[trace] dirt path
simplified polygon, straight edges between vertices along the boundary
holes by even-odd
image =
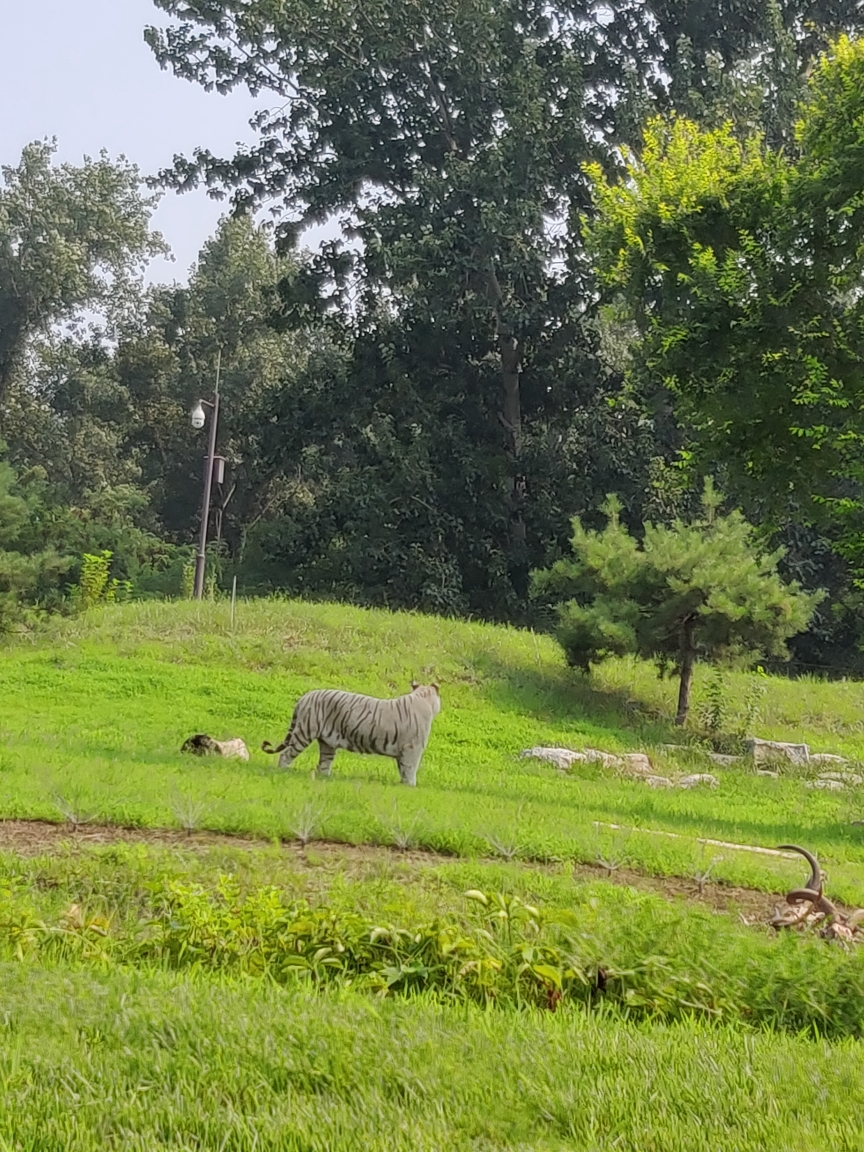
[[[69,851],[85,851],[89,848],[119,843],[145,843],[160,847],[204,852],[217,846],[254,851],[269,845],[267,841],[213,832],[196,832],[188,835],[182,831],[88,824],[75,831],[68,825],[34,820],[0,819],[0,850],[29,856]],[[513,861],[515,865],[527,871],[560,872],[567,868],[577,880],[599,880],[653,892],[666,898],[685,901],[718,911],[742,915],[748,922],[765,921],[784,897],[779,893],[771,893],[714,882],[706,882],[700,890],[695,881],[686,878],[651,876],[632,869],[620,868],[611,873],[600,866],[576,863],[550,865],[533,862]],[[402,871],[417,872],[454,861],[454,857],[423,850],[402,851],[391,847],[316,841],[306,851],[296,842],[282,843],[283,851],[296,862],[298,868],[321,867],[332,869],[348,867],[362,869],[385,860],[397,861]],[[487,862],[501,863],[498,858],[490,858]]]

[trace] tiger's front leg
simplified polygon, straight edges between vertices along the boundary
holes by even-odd
[[[397,759],[397,763],[399,771],[401,783],[410,786],[416,786],[416,777],[422,755],[422,748],[419,752],[415,749],[405,749]]]
[[[337,749],[330,745],[319,739],[319,759],[316,771],[317,775],[322,776],[330,776],[332,765]]]

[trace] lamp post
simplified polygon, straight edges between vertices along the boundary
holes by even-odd
[[[207,537],[219,412],[219,391],[221,360],[221,348],[217,355],[216,378],[213,401],[200,400],[190,416],[193,428],[200,429],[204,426],[206,419],[204,404],[212,409],[208,453],[205,474],[198,547],[196,557],[194,581],[194,597],[200,601],[203,596]]]

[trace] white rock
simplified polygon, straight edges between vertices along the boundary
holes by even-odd
[[[841,781],[830,779],[821,779],[805,782],[805,788],[835,791],[844,790],[845,784]]]
[[[575,763],[600,763],[605,767],[613,768],[621,766],[621,759],[615,755],[595,749],[587,748],[582,751],[553,747],[535,747],[523,750],[520,754],[520,758],[532,758],[542,760],[552,764],[560,770],[569,770]]]
[[[716,787],[720,784],[718,780],[714,775],[707,773],[693,774],[683,778],[678,781],[678,787],[687,789],[703,785],[711,787]]]
[[[856,773],[849,771],[844,771],[840,772],[823,772],[819,778],[827,781],[835,781],[850,785],[861,785],[864,781],[864,777]]]
[[[627,771],[635,775],[644,776],[650,776],[654,772],[649,757],[643,753],[627,753],[620,756],[621,766]]]
[[[761,769],[757,769],[756,774],[758,776],[772,778],[776,779],[780,776],[779,772],[771,770]]]
[[[585,762],[585,754],[568,749],[551,747],[535,747],[523,750],[520,754],[520,758],[529,758],[541,760],[552,764],[563,771],[571,768],[574,763]]]
[[[712,752],[707,755],[713,762],[722,767],[728,767],[742,761],[744,757],[733,755],[729,755]]]
[[[840,755],[824,753],[810,753],[810,762],[818,765],[837,764],[844,764],[848,762],[846,758]]]
[[[592,763],[600,762],[604,767],[611,768],[615,768],[620,767],[624,758],[617,755],[601,751],[596,749],[586,748],[583,752],[587,762]]]
[[[690,751],[690,747],[686,745],[674,744],[661,744],[659,747],[665,751],[679,752],[677,751]]]
[[[668,778],[654,775],[643,776],[645,784],[654,788],[669,788],[674,787],[672,780]]]
[[[799,766],[806,766],[809,762],[810,756],[808,744],[798,744],[764,740],[757,738],[749,738],[745,743],[749,754],[756,763],[770,763],[784,760]]]

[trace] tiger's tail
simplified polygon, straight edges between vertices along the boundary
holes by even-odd
[[[283,742],[275,747],[271,745],[269,741],[264,741],[261,746],[263,751],[268,754],[277,754],[282,752],[290,746],[292,741],[295,737],[298,724],[296,709]],[[298,754],[295,751],[294,755]]]
[[[281,744],[275,747],[271,745],[269,741],[263,741],[261,747],[262,751],[269,754],[276,754],[282,752],[287,747],[289,742],[287,738]]]

